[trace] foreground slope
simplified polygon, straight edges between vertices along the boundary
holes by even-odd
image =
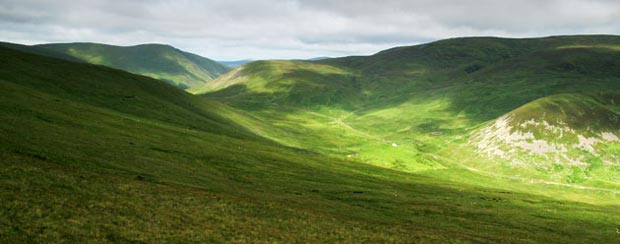
[[[215,61],[190,53],[182,51],[171,46],[159,44],[147,44],[132,46],[120,46],[92,43],[61,43],[57,44],[50,44],[36,45],[31,47],[41,50],[47,50],[77,59],[85,62],[107,66],[147,76],[165,81],[176,86],[184,89],[190,87],[202,85],[228,71],[228,67]],[[49,55],[55,57],[64,58],[63,56]]]
[[[613,242],[617,237],[614,227],[620,220],[613,205],[579,203],[512,191],[480,187],[395,171],[329,158],[306,151],[284,147],[254,135],[244,126],[239,126],[227,119],[234,110],[198,97],[194,97],[159,81],[99,66],[62,61],[0,48],[0,111],[0,165],[0,239],[5,243],[28,242],[284,242],[568,242]]]

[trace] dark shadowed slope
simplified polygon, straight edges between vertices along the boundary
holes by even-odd
[[[229,97],[236,101],[257,99],[305,107],[322,105],[356,107],[363,105],[388,107],[396,105],[416,96],[427,96],[437,90],[442,90],[442,96],[454,99],[454,110],[464,110],[472,115],[486,120],[494,118],[534,99],[557,93],[563,93],[581,90],[585,93],[599,91],[601,87],[618,85],[612,79],[616,78],[620,69],[620,36],[561,36],[557,37],[526,39],[507,39],[490,37],[449,39],[426,44],[389,49],[370,56],[336,58],[312,62],[296,61],[264,61],[248,64],[209,84],[191,90],[196,93],[209,93],[208,96]],[[516,93],[510,100],[505,100],[506,89]],[[487,93],[495,93],[484,97],[490,99],[472,101]],[[588,83],[579,82],[585,78],[589,79]],[[498,98],[498,102],[491,103],[489,100]],[[486,111],[479,111],[483,106]],[[302,99],[298,94],[304,94]]]

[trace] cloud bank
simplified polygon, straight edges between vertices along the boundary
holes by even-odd
[[[363,0],[349,1],[327,0],[166,0],[102,1],[58,0],[52,1],[30,0],[0,0],[0,34],[2,40],[27,44],[58,42],[89,41],[123,45],[133,45],[143,43],[166,43],[208,57],[221,60],[245,59],[306,58],[321,56],[338,56],[368,54],[399,45],[410,45],[444,38],[466,36],[486,36],[523,37],[575,34],[620,34],[620,1],[606,0],[531,0],[509,1],[476,0],[472,1],[446,0],[383,0],[379,1]]]

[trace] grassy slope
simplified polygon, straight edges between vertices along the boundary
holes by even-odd
[[[194,97],[158,81],[99,66],[74,63],[36,56],[2,48],[0,52],[1,119],[0,130],[0,182],[0,239],[6,243],[25,242],[234,242],[255,241],[304,242],[538,242],[613,242],[617,237],[614,228],[620,220],[620,216],[614,214],[615,206],[586,204],[491,188],[484,188],[359,164],[283,147],[255,136],[223,117],[245,116],[227,114],[235,111],[198,97]]]
[[[306,148],[341,157],[406,171],[421,171],[440,168],[448,162],[438,162],[436,154],[451,154],[449,145],[463,143],[471,130],[533,100],[555,94],[568,93],[589,95],[609,109],[617,111],[620,87],[618,80],[620,67],[620,38],[616,36],[565,36],[533,39],[470,38],[450,39],[427,44],[390,49],[371,56],[338,58],[314,62],[279,61],[275,62],[257,62],[245,65],[200,89],[193,90],[259,117],[275,126],[271,135],[292,146]],[[269,129],[263,129],[268,135]]]
[[[476,147],[475,149],[468,148],[458,153],[471,156],[463,158],[463,163],[490,172],[500,172],[506,175],[523,175],[535,178],[551,178],[561,182],[587,184],[615,189],[619,186],[620,163],[618,159],[620,144],[620,115],[606,108],[590,97],[572,94],[559,94],[535,100],[501,117],[472,134],[469,145]],[[473,156],[467,151],[474,151]]]
[[[353,99],[353,97],[344,97],[334,93],[355,89],[355,82],[351,82],[354,76],[347,70],[327,65],[304,61],[290,61],[279,60],[275,61],[256,61],[235,69],[226,75],[225,79],[219,79],[191,90],[195,93],[203,93],[211,91],[222,91],[221,96],[234,96],[235,101],[243,102],[251,106],[269,106],[275,103],[283,102],[298,106],[317,103],[337,103],[347,101],[347,98]]]
[[[0,42],[0,46],[16,50],[23,52],[35,54],[44,56],[53,57],[69,61],[78,62],[84,62],[79,59],[70,55],[52,50],[44,48],[13,43],[5,42]]]
[[[32,47],[41,50],[46,50],[75,58],[85,62],[103,65],[163,80],[183,89],[204,84],[209,81],[228,71],[229,68],[215,61],[193,54],[182,51],[168,45],[152,44],[148,44],[126,47],[92,43],[66,43],[64,44],[51,44],[37,45]],[[49,56],[63,58],[63,56],[51,55]]]
[[[307,96],[316,96],[325,89],[332,91],[313,100],[296,103],[297,96],[284,94],[272,99],[276,102],[305,106],[338,105],[345,108],[362,106],[392,107],[418,96],[439,90],[443,96],[453,100],[452,110],[464,110],[481,121],[492,119],[539,97],[586,88],[593,90],[616,83],[612,80],[618,75],[617,49],[620,45],[620,38],[613,36],[569,36],[532,39],[468,38],[450,39],[422,45],[390,49],[369,57],[353,57],[330,59],[317,62],[282,61],[252,63],[242,68],[244,72],[228,79],[218,79],[218,84],[228,83],[237,85],[214,87],[220,92],[212,92],[214,83],[205,85],[205,89],[194,89],[195,93],[211,92],[209,96],[225,95],[226,89],[230,90],[235,101],[246,100],[266,92],[273,93],[279,90],[253,90],[254,84],[269,80],[269,87],[288,88],[285,92],[303,92]],[[518,93],[526,89],[532,95],[518,94],[509,99],[504,97],[503,91],[519,88]],[[231,91],[243,89],[248,91],[238,94]],[[577,83],[585,78],[589,79],[591,83]],[[347,86],[335,86],[339,83],[356,84]],[[337,100],[343,94],[349,98]],[[487,100],[500,99],[493,104]],[[486,110],[477,112],[482,107]],[[467,106],[472,102],[474,106]]]

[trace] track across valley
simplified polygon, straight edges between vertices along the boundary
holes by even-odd
[[[338,118],[318,113],[314,112],[307,112],[309,113],[320,117],[327,118],[331,120],[330,124],[335,124],[340,126],[350,131],[360,135],[371,139],[380,141],[386,143],[391,143],[391,142],[381,137],[370,134],[364,131],[360,131],[360,130],[354,128],[345,122],[343,120],[349,117],[353,112],[351,112]]]

